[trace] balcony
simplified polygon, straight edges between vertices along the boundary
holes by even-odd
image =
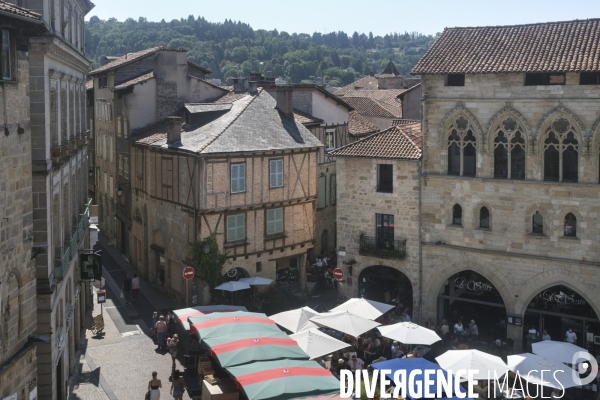
[[[71,235],[68,241],[65,242],[65,246],[57,251],[59,254],[54,263],[54,278],[58,280],[62,280],[68,272],[71,260],[78,255],[78,251],[80,243],[85,237],[86,230],[89,225],[89,218],[91,206],[91,199],[88,199],[85,204],[85,208],[83,214],[81,214],[78,222],[74,227]]]
[[[369,237],[361,234],[360,237],[360,248],[359,253],[362,255],[388,259],[404,259],[406,255],[406,239],[402,240],[393,240],[382,238]]]

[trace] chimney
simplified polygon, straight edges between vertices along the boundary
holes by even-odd
[[[235,78],[233,79],[234,87],[234,93],[243,93],[247,91],[249,87],[249,79],[247,78]]]
[[[409,135],[413,136],[411,135],[413,135],[412,128],[413,127],[409,127]]]
[[[277,103],[276,107],[286,116],[291,117],[293,114],[293,86],[289,85],[283,85],[277,87],[276,92],[276,103]]]
[[[374,72],[371,71],[369,74],[370,76],[374,76]]]
[[[172,145],[181,144],[181,138],[182,118],[177,116],[168,116],[167,119],[167,145],[170,146]]]
[[[258,85],[256,81],[250,81],[249,84],[248,88],[248,92],[253,95],[257,93],[258,87]]]

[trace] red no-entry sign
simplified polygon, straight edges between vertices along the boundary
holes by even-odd
[[[333,275],[335,279],[339,280],[343,279],[344,274],[342,269],[339,268],[335,268],[333,271]]]
[[[183,271],[183,276],[186,280],[190,280],[194,277],[195,273],[194,269],[192,267],[188,266]]]

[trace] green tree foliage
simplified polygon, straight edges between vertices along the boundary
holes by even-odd
[[[212,23],[203,18],[191,16],[170,21],[150,22],[144,17],[119,22],[114,18],[103,20],[94,15],[85,25],[86,53],[93,63],[93,68],[98,68],[102,56],[118,56],[157,46],[186,49],[190,60],[211,70],[211,76],[224,80],[228,78],[246,76],[251,72],[260,72],[268,76],[282,77],[288,82],[294,83],[328,76],[332,85],[351,83],[355,79],[371,72],[379,73],[391,58],[402,75],[407,75],[419,59],[434,41],[435,37],[422,35],[416,32],[390,33],[383,37],[355,32],[350,36],[344,31],[307,34],[252,29],[249,25],[238,21],[226,20],[222,23]]]
[[[188,243],[188,257],[189,261],[193,266],[197,276],[207,282],[211,291],[224,280],[223,273],[223,267],[227,261],[227,254],[220,253],[216,232],[200,241],[196,241]],[[203,252],[206,244],[210,247],[208,253]]]

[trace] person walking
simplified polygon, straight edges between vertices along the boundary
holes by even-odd
[[[464,327],[461,320],[458,320],[456,324],[454,326],[454,333],[458,335],[462,335],[464,331]]]
[[[172,338],[168,339],[167,345],[172,359],[172,371],[175,371],[176,363],[177,351],[179,343],[178,335],[174,334]]]
[[[359,359],[358,359],[356,355],[353,355],[351,359],[348,362],[349,367],[350,369],[353,373],[357,370],[361,370],[364,368],[365,364],[363,360]]]
[[[569,328],[565,335],[565,341],[572,344],[575,344],[577,340],[577,336],[575,332],[574,332],[572,328]]]
[[[182,400],[183,395],[187,387],[183,378],[179,370],[175,370],[173,374],[173,378],[171,386],[170,392],[175,400]]]
[[[152,378],[148,383],[148,389],[150,393],[150,400],[159,400],[160,398],[160,388],[162,388],[162,384],[160,379],[157,379],[157,372],[153,370],[152,374]]]
[[[131,297],[132,281],[129,275],[127,274],[121,288],[125,299],[126,305],[129,305],[131,302]]]
[[[134,273],[132,281],[132,301],[137,303],[140,289],[140,280],[137,274],[138,273]]]
[[[551,336],[548,334],[546,329],[544,329],[543,332],[542,339],[543,341],[550,340],[551,340]]]
[[[479,337],[479,332],[478,327],[473,319],[470,321],[469,330],[470,336],[476,339]]]
[[[151,328],[150,329],[154,336],[155,333],[155,328],[157,321],[158,323],[159,318],[158,313],[155,311],[152,316]]]
[[[164,316],[160,315],[159,320],[155,325],[155,330],[157,335],[158,347],[160,349],[164,349],[165,347],[165,341],[167,330],[167,325],[164,320]]]

